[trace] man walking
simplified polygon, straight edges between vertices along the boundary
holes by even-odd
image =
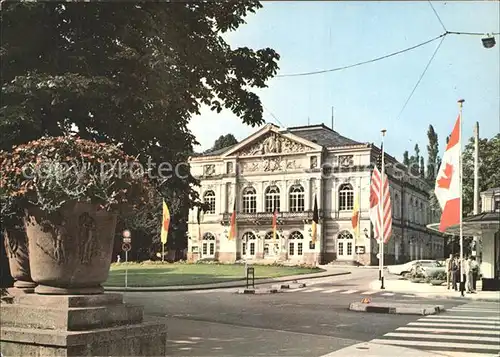
[[[472,279],[472,289],[475,293],[476,289],[477,281],[479,274],[479,265],[476,259],[476,257],[472,257],[471,263]]]
[[[449,291],[453,278],[452,273],[453,275],[453,254],[450,254],[448,259],[446,259],[446,263],[447,279],[447,288]]]

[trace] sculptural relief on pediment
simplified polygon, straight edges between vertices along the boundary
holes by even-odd
[[[306,152],[312,150],[312,148],[297,142],[291,140],[278,134],[274,133],[271,133],[259,140],[250,144],[238,152],[236,153],[240,156],[257,156],[271,154],[284,154],[301,153]]]
[[[261,160],[248,160],[243,162],[241,166],[243,173],[254,172],[272,172],[292,170],[302,169],[303,167],[301,161],[296,159],[286,159],[280,156],[275,157],[265,158]]]

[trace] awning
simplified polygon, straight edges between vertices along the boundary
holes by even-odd
[[[491,233],[500,230],[500,212],[485,212],[476,215],[470,216],[464,218],[462,223],[463,235],[470,236],[478,236],[482,235],[486,233]],[[458,224],[448,227],[444,233],[451,235],[460,235],[460,225]],[[439,223],[427,224],[427,228],[432,230],[439,231]]]

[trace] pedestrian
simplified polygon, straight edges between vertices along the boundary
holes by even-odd
[[[459,262],[458,258],[456,256],[452,264],[452,282],[453,288],[456,292],[458,290],[457,285],[460,281]]]
[[[453,266],[453,256],[454,255],[450,254],[448,259],[446,259],[446,263],[447,281],[447,289],[449,290],[452,282]]]
[[[479,265],[476,259],[476,257],[472,257],[471,265],[472,275],[472,289],[475,293],[476,290],[477,282],[479,275]]]

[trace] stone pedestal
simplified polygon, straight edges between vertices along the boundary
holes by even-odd
[[[9,302],[1,301],[1,328],[0,335],[2,355],[7,356],[164,356],[166,351],[167,327],[164,320],[157,319],[143,319],[143,307],[123,303],[123,296],[119,294],[81,295],[44,295],[31,294],[14,296]]]

